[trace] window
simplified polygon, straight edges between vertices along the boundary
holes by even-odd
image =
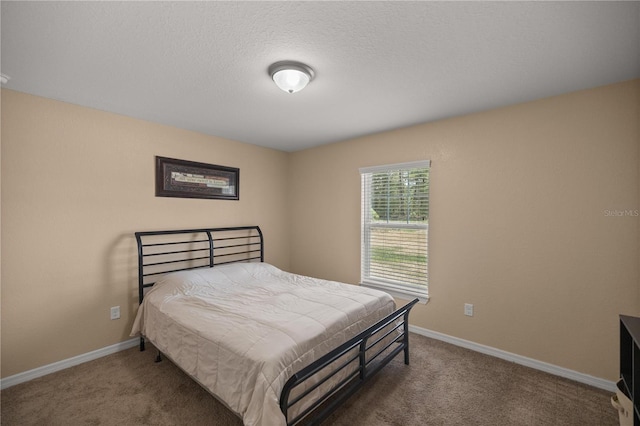
[[[429,207],[429,176],[430,160],[416,162],[364,168],[360,169],[362,186],[361,193],[362,202],[361,237],[361,279],[363,285],[380,289],[402,298],[417,297],[424,301],[428,299],[428,229]]]

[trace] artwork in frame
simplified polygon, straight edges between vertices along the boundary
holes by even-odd
[[[156,156],[156,196],[167,197],[198,198],[212,199],[239,200],[239,169],[236,168]]]

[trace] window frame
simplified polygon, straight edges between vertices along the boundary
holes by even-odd
[[[429,232],[429,214],[425,225],[408,223],[400,223],[386,224],[382,223],[374,224],[371,218],[371,203],[372,193],[370,175],[377,173],[386,173],[404,170],[427,169],[430,177],[431,165],[430,159],[412,162],[399,163],[360,168],[361,184],[361,274],[360,285],[384,291],[399,299],[409,300],[417,297],[421,303],[426,303],[429,299],[428,248]],[[370,234],[372,228],[386,228],[384,227],[403,229],[425,229],[425,249],[427,254],[426,277],[425,286],[387,280],[380,280],[371,277],[369,272],[371,255]],[[428,187],[427,198],[430,192],[430,187]]]

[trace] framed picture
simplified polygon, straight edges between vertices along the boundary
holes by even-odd
[[[156,156],[156,196],[167,197],[198,198],[234,200],[239,200],[239,169],[235,168],[176,159]]]

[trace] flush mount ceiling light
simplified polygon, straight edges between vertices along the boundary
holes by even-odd
[[[306,87],[309,82],[314,79],[314,71],[308,66],[299,62],[289,61],[280,61],[271,65],[268,70],[269,74],[277,86],[284,91],[290,93],[294,93],[299,91]]]
[[[10,77],[4,74],[1,74],[0,72],[0,83],[3,84],[7,84],[10,79]]]

